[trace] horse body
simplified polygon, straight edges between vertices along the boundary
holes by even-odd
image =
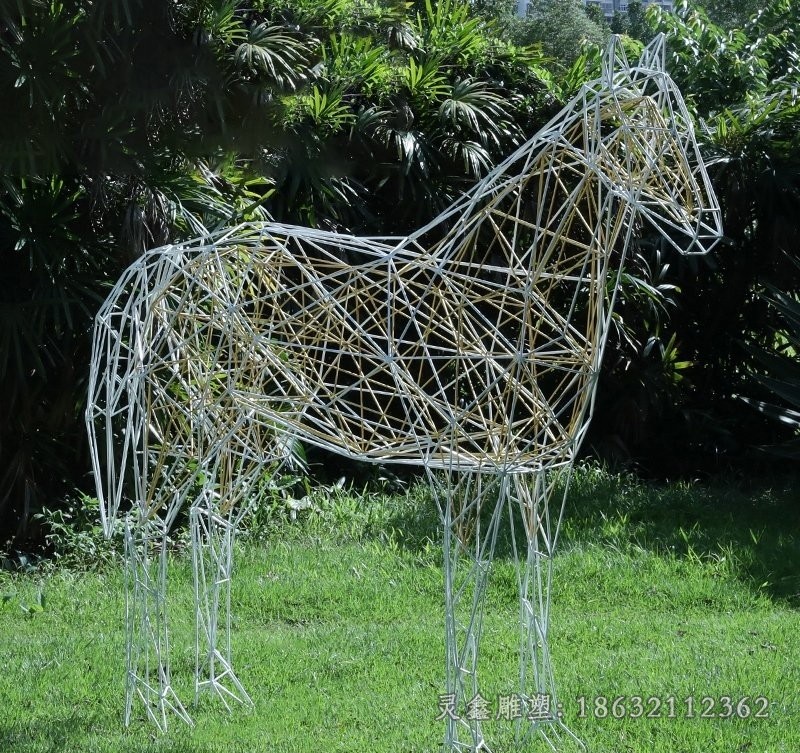
[[[204,299],[208,324],[201,330],[206,342],[193,352],[215,353],[205,375],[196,361],[170,377],[173,391],[178,380],[183,392],[212,400],[216,392],[208,386],[221,367],[240,380],[218,395],[225,401],[233,400],[302,440],[363,459],[470,468],[520,466],[540,462],[547,452],[573,440],[568,430],[573,414],[584,409],[579,401],[559,421],[551,394],[544,395],[545,375],[553,376],[550,392],[581,395],[596,366],[596,349],[580,328],[547,308],[532,284],[526,292],[521,273],[508,272],[497,282],[476,280],[471,263],[453,262],[429,269],[410,266],[396,250],[353,268],[333,258],[324,265],[324,278],[313,274],[320,266],[299,243],[293,248],[291,230],[268,227],[260,229],[259,246],[243,255],[241,247],[216,248],[213,255],[190,260],[151,307],[158,329],[168,332],[169,349],[159,354],[162,343],[153,343],[148,379],[154,379],[159,368],[175,369],[175,354],[197,339],[190,329],[199,321],[170,304],[182,305],[184,284],[192,288],[195,301]],[[316,252],[324,239],[337,252],[342,240],[332,236],[316,240]],[[245,277],[252,294],[236,293]],[[216,342],[224,338],[228,351],[217,354]],[[311,278],[299,286],[294,280],[304,272]]]
[[[163,728],[168,710],[190,719],[172,690],[166,658],[168,639],[159,588],[165,588],[165,537],[181,507],[189,505],[195,546],[198,689],[209,688],[225,699],[250,700],[231,668],[229,636],[220,642],[219,616],[227,616],[233,535],[259,477],[281,460],[280,441],[287,436],[363,460],[417,464],[427,469],[444,528],[448,691],[461,700],[478,691],[476,673],[482,599],[501,512],[516,507],[528,545],[519,558],[522,632],[521,695],[530,680],[538,693],[554,694],[547,647],[550,565],[561,513],[551,519],[549,470],[570,466],[588,423],[620,267],[637,223],[650,223],[680,252],[705,251],[720,237],[719,212],[679,93],[663,70],[663,39],[647,47],[638,67],[631,67],[615,43],[610,46],[602,79],[587,86],[556,118],[435,221],[406,238],[362,238],[278,224],[243,225],[198,242],[149,252],[127,271],[98,315],[87,417],[105,526],[116,517],[130,478],[134,505],[128,520],[128,553],[133,589],[128,605],[128,720],[134,697],[141,697],[152,719]],[[448,722],[446,742],[456,749],[486,748],[479,722]],[[533,724],[552,745],[558,719]],[[475,518],[490,507],[489,524],[476,534]],[[119,443],[113,427],[121,418],[126,422]],[[106,474],[101,470],[104,443],[110,461]],[[358,265],[342,261],[349,254],[358,256]],[[468,583],[472,598],[458,584]]]

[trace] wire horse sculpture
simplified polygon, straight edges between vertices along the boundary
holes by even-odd
[[[260,479],[281,465],[286,441],[298,440],[366,461],[404,463],[425,467],[444,530],[446,695],[454,708],[479,694],[477,670],[484,596],[501,518],[510,520],[520,600],[520,700],[527,713],[516,728],[519,741],[539,734],[552,748],[578,742],[559,720],[548,643],[552,562],[565,499],[553,500],[556,477],[570,469],[591,415],[596,382],[624,255],[638,226],[648,225],[680,253],[707,252],[721,236],[720,214],[682,97],[664,69],[664,39],[658,36],[631,65],[616,38],[606,50],[601,78],[586,85],[554,119],[432,223],[403,238],[364,238],[281,224],[245,224],[200,240],[150,251],[126,270],[96,317],[87,416],[102,518],[108,534],[126,498],[133,499],[125,518],[128,587],[126,725],[137,697],[156,726],[166,729],[168,712],[192,722],[172,686],[166,608],[166,537],[182,510],[189,509],[195,582],[197,693],[208,689],[223,701],[251,702],[231,663],[230,589],[234,535]],[[446,718],[445,747],[451,750],[488,750],[480,719]],[[533,698],[549,698],[552,712],[532,718]],[[439,242],[425,243],[438,230]]]

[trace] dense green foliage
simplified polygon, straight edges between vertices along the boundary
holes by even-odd
[[[596,6],[586,6],[582,0],[529,0],[526,16],[518,17],[518,3],[514,0],[479,0],[474,4],[479,13],[496,21],[502,29],[505,36],[519,44],[537,44],[550,57],[552,66],[557,70],[571,65],[587,45],[598,44],[602,45],[609,35],[608,25]]]
[[[785,293],[773,285],[768,285],[763,297],[771,308],[779,317],[773,342],[759,346],[750,346],[749,350],[753,358],[751,373],[755,381],[765,389],[767,394],[762,400],[744,396],[745,401],[759,411],[791,428],[793,436],[782,443],[768,445],[763,448],[768,452],[796,460],[800,455],[800,436],[797,431],[800,427],[800,328],[800,302],[794,297]]]
[[[746,24],[750,18],[757,14],[766,4],[757,0],[707,0],[701,5],[712,20],[721,26],[729,29],[740,28]]]
[[[141,250],[238,220],[263,217],[361,233],[404,233],[434,215],[540,125],[594,71],[597,57],[586,44],[602,41],[609,30],[576,3],[557,3],[559,15],[534,2],[528,19],[515,20],[508,0],[426,2],[266,0],[107,0],[0,0],[0,88],[5,119],[0,136],[0,525],[0,543],[24,532],[39,508],[66,506],[75,489],[91,491],[82,420],[91,318],[111,281]],[[763,352],[797,360],[785,319],[770,299],[797,302],[800,284],[797,266],[800,208],[798,8],[795,0],[775,0],[751,17],[745,0],[711,5],[712,19],[694,5],[680,4],[672,15],[629,4],[625,29],[640,41],[661,29],[669,35],[669,66],[694,110],[723,208],[727,242],[708,258],[686,260],[642,237],[624,272],[614,338],[608,348],[589,450],[654,475],[687,474],[752,464],[753,448],[795,438],[798,427],[751,406],[787,405],[771,393]]]
[[[77,486],[89,487],[81,413],[87,370],[89,325],[107,284],[139,253],[172,237],[197,232],[202,225],[230,220],[247,197],[245,186],[222,182],[200,152],[214,160],[213,145],[238,135],[243,118],[235,99],[245,97],[251,82],[217,44],[195,45],[188,4],[139,1],[106,3],[5,1],[0,39],[0,88],[6,125],[0,134],[0,257],[4,274],[0,277],[0,415],[0,523],[15,523],[19,533],[39,506]]]
[[[504,42],[460,0],[437,3],[284,2],[114,0],[109,2],[4,0],[0,33],[0,78],[4,112],[16,114],[0,134],[0,254],[4,272],[0,283],[0,523],[21,534],[35,511],[77,488],[90,489],[81,418],[91,320],[107,285],[145,248],[196,235],[221,224],[261,217],[364,232],[403,232],[434,215],[540,124],[551,102],[550,83],[538,52]]]

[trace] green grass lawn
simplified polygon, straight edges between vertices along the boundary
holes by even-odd
[[[139,709],[129,730],[122,727],[123,691],[122,577],[115,566],[95,573],[45,568],[25,575],[0,573],[0,658],[0,751],[18,753],[73,751],[392,752],[437,751],[444,729],[435,719],[443,686],[443,599],[436,519],[419,490],[402,497],[334,495],[295,521],[262,522],[239,550],[234,585],[234,648],[237,672],[255,701],[255,709],[236,708],[231,715],[209,696],[193,709],[194,729],[175,721],[165,736],[155,734]],[[551,646],[564,719],[594,753],[775,753],[800,751],[800,502],[791,487],[743,491],[725,487],[677,486],[659,490],[586,468],[577,474],[556,561]],[[498,696],[515,692],[518,610],[512,569],[501,548],[490,585],[483,643],[481,692],[495,708]],[[185,557],[176,556],[171,574],[173,672],[181,697],[189,702],[194,661],[190,567]],[[513,723],[499,719],[484,725],[495,752],[511,750]],[[750,696],[750,718],[703,718],[702,712],[723,713],[726,695],[735,703]],[[645,715],[661,700],[660,718],[630,718],[641,696]],[[621,695],[625,709],[622,719],[611,718],[611,702]],[[598,698],[608,698],[609,714],[603,718]],[[689,696],[694,702],[694,718],[687,718]],[[674,697],[675,718],[668,718],[670,697]]]

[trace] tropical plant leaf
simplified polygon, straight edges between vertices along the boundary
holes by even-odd
[[[439,108],[439,117],[443,125],[468,130],[484,145],[490,141],[499,146],[502,124],[510,120],[504,99],[494,91],[487,82],[468,79],[460,79],[455,82],[449,97],[442,102]]]
[[[314,124],[322,133],[331,134],[341,130],[356,121],[356,116],[342,98],[342,92],[336,90],[324,91],[313,85],[310,95],[304,98],[308,112]]]
[[[440,60],[433,58],[428,58],[418,61],[412,56],[408,62],[408,66],[404,72],[406,85],[412,97],[417,97],[433,101],[438,101],[447,95],[450,90],[450,85]]]
[[[272,26],[262,23],[250,29],[246,40],[238,46],[235,55],[236,63],[241,67],[254,73],[266,75],[282,87],[292,90],[308,78],[312,43],[297,38],[288,32],[284,27]]]
[[[454,162],[463,164],[464,172],[476,180],[487,172],[492,166],[491,154],[478,142],[461,140],[454,138],[445,138],[442,143],[443,150]]]
[[[795,410],[764,401],[746,397],[741,397],[742,401],[771,418],[794,427],[800,427],[800,411]],[[799,395],[795,394],[795,398]]]

